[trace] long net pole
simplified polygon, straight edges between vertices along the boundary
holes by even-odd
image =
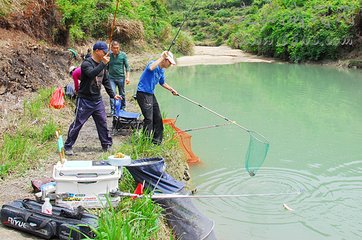
[[[269,147],[269,142],[264,136],[241,125],[220,114],[209,108],[204,106],[197,102],[191,99],[180,94],[178,96],[204,109],[212,113],[230,123],[235,125],[249,133],[250,139],[248,149],[246,154],[245,167],[248,172],[250,176],[254,176],[256,172],[261,166],[265,160]]]
[[[114,30],[116,19],[119,6],[119,4],[120,0],[117,0],[116,5],[116,7],[113,20],[111,27],[110,35],[109,36],[109,44],[111,44]]]
[[[193,100],[191,100],[191,99],[180,94],[178,96],[198,106],[218,116],[232,124],[233,124],[239,127],[248,132],[252,131],[242,126],[234,121],[233,121],[226,117],[218,113],[213,110],[212,110],[209,108],[204,106],[199,103],[198,103]]]

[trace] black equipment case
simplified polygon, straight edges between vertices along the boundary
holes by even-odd
[[[68,239],[71,240],[79,240],[86,237],[94,239],[95,235],[91,230],[97,228],[98,220],[97,216],[88,213],[84,213],[83,209],[79,208],[75,210],[72,210],[61,206],[53,205],[52,212],[52,216],[41,212],[42,203],[41,203],[28,199],[16,200],[2,206],[1,213],[1,222],[6,226],[14,228],[40,237],[45,239],[58,238],[62,240]]]

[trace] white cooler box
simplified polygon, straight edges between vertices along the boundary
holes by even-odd
[[[107,206],[107,193],[118,190],[118,182],[122,174],[121,169],[115,166],[101,165],[105,163],[94,161],[67,161],[62,165],[55,165],[53,171],[53,177],[56,182],[56,194],[57,196],[56,203],[68,205],[72,207],[76,207],[80,205],[87,208],[98,208]],[[111,198],[108,194],[108,199],[111,201],[112,205],[117,205],[120,199],[119,197],[115,197]]]

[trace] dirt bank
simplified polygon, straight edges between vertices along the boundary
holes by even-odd
[[[270,63],[275,61],[272,59],[265,58],[246,53],[240,50],[236,49],[232,49],[226,46],[213,47],[203,46],[195,46],[194,51],[194,55],[190,56],[184,56],[177,59],[177,65],[180,66],[205,65],[213,65],[230,64],[242,62],[265,62]]]

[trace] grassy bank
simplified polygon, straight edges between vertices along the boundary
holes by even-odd
[[[55,130],[60,129],[67,129],[74,116],[74,104],[70,101],[66,101],[66,107],[60,110],[52,109],[47,106],[54,88],[42,90],[28,101],[24,102],[22,114],[8,119],[5,130],[1,135],[0,148],[0,172],[3,182],[15,175],[26,175],[29,169],[40,169],[45,162],[51,162],[55,164],[57,160]],[[172,239],[173,237],[163,218],[162,209],[149,198],[142,198],[133,200],[129,198],[124,198],[116,208],[105,209],[99,212],[99,227],[96,231],[98,239]],[[178,180],[182,180],[185,167],[185,158],[180,151],[172,130],[166,126],[164,136],[164,143],[159,146],[153,145],[150,141],[137,131],[122,139],[121,143],[114,146],[114,152],[122,152],[130,156],[134,159],[152,157],[163,157],[167,165],[167,172]],[[137,184],[125,168],[120,183],[120,190],[124,192],[133,192]],[[100,153],[96,156],[89,156],[93,159],[107,158],[104,153]]]
[[[43,158],[44,159],[48,157],[50,152],[54,152],[53,143],[55,139],[55,131],[60,128],[61,123],[54,112],[55,110],[47,107],[49,103],[50,97],[54,89],[42,89],[33,99],[23,101],[23,113],[19,116],[10,116],[5,123],[6,126],[4,131],[0,135],[0,177],[3,178],[10,174],[21,174],[32,168],[36,168]]]

